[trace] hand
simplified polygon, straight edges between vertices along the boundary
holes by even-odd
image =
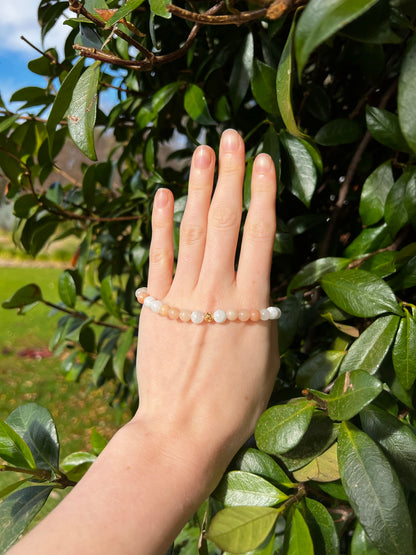
[[[257,419],[266,406],[279,367],[277,347],[276,321],[210,323],[194,324],[169,319],[144,308],[140,318],[137,368],[140,404],[135,420],[148,423],[149,431],[165,438],[167,450],[170,438],[180,436],[215,463],[212,481],[218,480],[236,451],[253,432]],[[172,307],[206,311],[267,307],[269,303],[269,281],[275,231],[275,211],[276,181],[273,162],[268,154],[259,154],[253,165],[250,206],[245,224],[237,271],[235,271],[235,258],[242,213],[242,189],[245,167],[244,143],[236,131],[228,130],[222,136],[219,154],[219,174],[216,189],[212,197],[215,157],[211,148],[204,146],[197,147],[192,160],[188,198],[180,230],[180,241],[177,267],[173,280],[173,197],[168,189],[160,189],[156,196],[153,210],[148,292]]]

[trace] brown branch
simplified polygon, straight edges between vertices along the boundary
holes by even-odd
[[[49,52],[45,52],[41,50],[32,43],[22,35],[20,38],[36,51],[46,58],[50,59],[53,63],[57,64],[58,60]]]
[[[386,247],[378,249],[375,251],[361,258],[350,263],[347,267],[347,269],[352,269],[360,266],[366,261],[376,255],[385,252],[393,251],[393,252],[397,250],[408,234],[409,228],[405,226],[399,234],[393,243]]]

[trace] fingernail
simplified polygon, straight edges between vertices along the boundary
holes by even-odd
[[[159,188],[156,194],[155,200],[156,208],[159,209],[164,209],[167,205],[169,201],[169,195],[168,190],[164,188]]]
[[[223,133],[222,138],[222,145],[225,151],[234,151],[238,150],[240,143],[240,136],[235,130],[229,129]]]
[[[262,153],[257,156],[255,161],[255,165],[257,170],[269,171],[271,169],[272,165],[272,160],[270,156],[268,154]]]
[[[194,161],[193,159],[194,164],[197,169],[206,169],[210,166],[211,162],[211,149],[206,146],[199,146],[196,150],[194,154]]]

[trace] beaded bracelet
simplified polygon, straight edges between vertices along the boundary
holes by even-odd
[[[281,315],[281,310],[277,307],[270,307],[258,310],[259,309],[223,310],[219,309],[212,312],[205,312],[198,310],[179,309],[168,305],[148,294],[146,286],[136,290],[135,295],[138,301],[145,307],[149,308],[155,313],[173,320],[179,319],[183,322],[191,322],[196,324],[200,324],[204,322],[211,323],[223,323],[227,321],[238,321],[242,322],[251,321],[253,322],[279,319]]]

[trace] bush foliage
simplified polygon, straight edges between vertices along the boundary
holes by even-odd
[[[80,242],[71,266],[59,276],[60,304],[51,304],[34,281],[15,293],[3,306],[24,311],[40,301],[63,313],[49,346],[59,353],[67,350],[62,369],[71,381],[88,371],[96,388],[111,379],[115,385],[114,402],[134,409],[139,399],[133,372],[138,310],[134,298],[134,288],[146,284],[152,198],[159,186],[169,187],[175,195],[175,246],[186,195],[190,154],[201,141],[218,148],[220,133],[229,126],[238,129],[246,141],[248,177],[256,154],[264,150],[274,158],[278,178],[277,227],[271,283],[273,301],[282,309],[279,337],[281,368],[269,408],[260,418],[252,442],[239,452],[214,494],[178,537],[173,553],[338,554],[412,555],[416,550],[413,528],[416,521],[416,431],[415,424],[416,334],[415,294],[416,278],[416,9],[413,0],[281,0],[250,3],[229,1],[168,4],[164,1],[70,0],[64,54],[52,48],[29,63],[29,70],[46,78],[44,87],[27,87],[15,92],[11,100],[22,103],[16,112],[0,101],[0,164],[18,220],[13,240],[35,257],[48,242],[73,234]],[[0,469],[22,468],[30,480],[0,493],[6,498],[0,506],[3,550],[14,541],[54,488],[70,485],[79,478],[103,446],[101,437],[93,438],[94,454],[79,453],[59,462],[59,442],[48,411],[32,404],[18,408],[0,427],[0,455],[6,463]],[[56,159],[70,136],[84,156],[81,181],[58,169]],[[41,0],[38,13],[43,38],[56,24],[69,3],[56,0]],[[112,148],[97,161],[95,142],[99,133],[111,138]],[[251,202],[248,184],[244,189],[244,212]],[[200,526],[207,530],[199,542]],[[106,90],[106,112],[101,101]]]

